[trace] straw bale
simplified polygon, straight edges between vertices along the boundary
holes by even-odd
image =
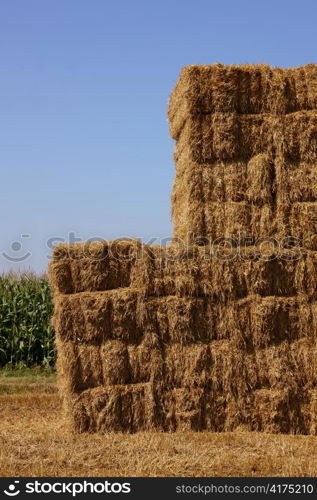
[[[192,431],[197,431],[201,430],[202,426],[202,415],[200,411],[190,411],[188,412],[176,412],[175,417],[176,429],[181,432]]]
[[[70,294],[74,291],[72,278],[70,261],[67,259],[56,261],[52,261],[49,265],[49,274],[50,280],[54,288],[60,293]]]
[[[285,205],[290,204],[304,202],[317,202],[317,172],[315,163],[291,161],[275,161],[276,177],[276,183],[278,198],[278,202]]]
[[[247,244],[262,238],[267,238],[273,234],[274,213],[269,203],[262,206],[251,204],[245,201],[239,202],[227,201],[229,202],[209,202],[205,203],[194,202],[190,204],[185,203],[183,198],[174,203],[173,217],[175,222],[174,225],[174,239],[181,241],[185,244],[204,241],[211,242],[217,242],[226,239],[230,240],[234,245],[246,243]]]
[[[242,270],[242,267],[238,268],[234,263],[235,259],[230,256],[226,259],[226,253],[221,250],[217,249],[218,255],[204,256],[203,252],[198,258],[197,261],[200,271],[195,282],[196,283],[197,295],[204,296],[209,296],[213,298],[213,304],[224,303],[229,299],[242,297],[246,295],[247,291],[245,287],[245,275]],[[180,295],[180,290],[176,289],[176,293]],[[177,272],[182,273],[181,268]]]
[[[303,67],[285,69],[271,68],[267,65],[250,65],[228,66],[216,64],[208,66],[186,66],[182,71],[176,86],[170,98],[168,115],[170,123],[172,138],[177,139],[187,117],[199,114],[219,112],[236,112],[242,114],[254,114],[263,113],[284,114],[297,111],[317,108],[316,89],[317,72],[316,65],[311,64]]]
[[[317,202],[299,202],[293,204],[291,208],[289,220],[289,224],[286,228],[290,236],[297,238],[302,246],[310,249],[317,250]]]
[[[316,349],[314,343],[304,338],[291,343],[285,340],[279,343],[260,350],[256,350],[254,354],[255,358],[255,363],[258,374],[258,383],[259,387],[283,388],[290,388],[295,389],[299,387],[305,388],[315,385],[316,381],[315,369],[316,365]]]
[[[209,431],[214,432],[221,432],[225,431],[227,415],[227,405],[228,395],[223,392],[213,393],[211,395],[207,394],[204,407],[205,409],[203,421],[203,428]]]
[[[307,388],[316,386],[317,378],[317,354],[316,337],[312,333],[311,325],[309,325],[309,330],[306,337],[303,333],[303,336],[290,344],[290,353],[289,353],[292,363],[292,369],[297,385],[302,388]]]
[[[181,133],[181,143],[177,149],[177,154],[199,164],[210,163],[217,161],[230,161],[243,159],[247,161],[253,156],[264,152],[271,153],[275,144],[273,133],[273,129],[278,126],[281,130],[280,134],[283,138],[282,124],[280,119],[264,115],[240,115],[236,113],[228,113],[216,112],[218,113],[197,115],[197,117],[188,119],[186,125]],[[307,154],[310,149],[310,142],[307,142],[305,151]],[[306,118],[313,127],[314,120],[309,120],[309,114]],[[296,126],[294,118],[290,123],[292,127]]]
[[[206,165],[202,170],[202,180],[204,192],[203,200],[206,202],[213,201],[229,201],[238,202],[246,200],[245,194],[247,187],[247,166],[245,162],[239,161],[233,162],[217,162],[212,165]]]
[[[57,335],[62,341],[66,341],[73,338],[73,323],[72,306],[71,301],[67,298],[59,295],[55,289],[54,294],[54,313],[52,319],[52,323],[55,329]]]
[[[200,389],[196,389],[190,393],[187,389],[180,388],[182,389],[174,389],[169,396],[170,400],[169,412],[168,415],[173,415],[173,418],[166,419],[170,430],[187,431],[198,431],[203,428],[204,407],[203,403],[204,397],[204,392]]]
[[[166,297],[165,300],[160,302],[160,311],[166,311],[166,315],[169,328],[169,337],[171,342],[187,343],[195,341],[198,342],[205,333],[203,312],[204,306],[204,302],[199,299],[172,297]]]
[[[142,245],[137,259],[136,259],[131,275],[130,286],[131,288],[140,289],[147,293],[151,293],[153,287],[152,278],[156,263],[160,258],[161,251],[162,251],[160,246],[154,247],[156,246]]]
[[[95,342],[100,343],[104,340],[113,338],[133,341],[140,338],[140,333],[137,326],[136,307],[138,295],[137,291],[128,288],[101,292],[85,292],[78,294],[66,295],[56,299],[56,304],[54,318],[54,324],[60,338],[64,341],[69,340],[73,340],[77,342]]]
[[[298,261],[294,275],[294,279],[296,287],[297,293],[302,295],[306,295],[310,299],[316,299],[317,295],[317,261],[315,252],[308,252]]]
[[[224,203],[206,203],[203,208],[204,208],[205,225],[207,238],[211,241],[217,240],[223,238],[230,238],[235,239],[240,234],[252,235],[251,228],[251,212],[252,208],[247,202],[226,202]]]
[[[143,330],[154,332],[165,342],[175,342],[185,344],[192,342],[203,340],[207,334],[205,326],[205,301],[199,298],[168,296],[157,298],[148,298],[143,303],[144,308],[142,316],[138,316],[140,326]]]
[[[101,261],[106,258],[130,261],[137,255],[140,244],[139,240],[126,238],[124,239],[120,239],[108,241],[104,240],[96,241],[87,241],[83,243],[60,243],[54,247],[52,254],[52,261],[60,261],[68,258],[72,260],[80,260],[86,258],[91,258],[92,260]]]
[[[78,364],[78,370],[77,374],[78,378],[78,390],[84,391],[89,388],[98,387],[103,385],[103,373],[101,359],[100,346],[98,345],[79,344],[77,348]]]
[[[184,202],[190,203],[195,201],[204,202],[216,202],[233,201],[238,202],[247,200],[246,194],[247,188],[247,163],[242,161],[226,162],[217,162],[201,165],[181,160],[177,163],[172,199],[184,197]]]
[[[276,155],[290,161],[315,162],[317,155],[317,139],[316,135],[317,111],[302,111],[279,117],[272,115],[239,115],[235,113],[215,113],[208,115],[200,115],[193,119],[189,119],[181,134],[181,138],[176,151],[176,160],[191,161],[200,164],[212,163],[216,161],[228,161],[243,160],[248,161],[254,156],[261,154],[267,154],[271,157]]]
[[[66,411],[69,410],[68,399],[79,390],[78,379],[79,368],[78,363],[78,349],[76,343],[69,341],[61,341],[57,332],[56,342],[57,352],[57,362],[56,366],[57,370],[57,380],[60,391],[63,398],[64,406]]]
[[[280,297],[263,297],[250,303],[250,316],[249,331],[246,327],[241,329],[241,323],[238,323],[237,332],[244,332],[246,343],[257,349],[261,348],[270,344],[275,344],[284,340],[293,340],[299,337],[302,333],[302,326],[300,320],[299,301],[292,297],[288,298]],[[242,311],[242,321],[246,319]]]
[[[127,340],[134,341],[140,339],[142,336],[142,331],[138,328],[137,315],[137,308],[138,292],[132,289],[118,290],[113,293],[112,302],[112,315],[111,317],[112,333],[113,338],[121,339],[127,341]]]
[[[60,293],[72,293],[105,290],[129,286],[131,273],[140,248],[140,243],[136,240],[116,240],[110,241],[87,242],[83,244],[60,244],[55,247],[53,251],[52,260],[49,267],[50,278],[54,288]]]
[[[144,383],[157,381],[163,377],[163,355],[161,346],[158,340],[158,336],[152,333],[146,332],[141,342],[136,345],[128,345],[129,364],[130,374],[130,380],[134,383]]]
[[[230,338],[234,340],[235,346],[242,349],[257,348],[276,343],[281,339],[294,340],[302,335],[309,336],[310,326],[316,317],[316,308],[304,298],[275,296],[250,295],[244,298],[223,302],[214,302],[212,297],[193,298],[172,296],[156,298],[148,298],[145,303],[146,317],[143,321],[143,329],[156,334],[163,342],[187,344],[194,342],[207,342],[214,339]]]
[[[201,388],[196,388],[180,387],[178,388],[174,388],[164,393],[162,399],[162,403],[164,419],[164,426],[165,430],[172,431],[179,430],[177,431],[200,430],[203,428],[204,408],[204,390]]]
[[[216,340],[210,343],[211,357],[211,375],[212,393],[230,395],[236,397],[248,394],[259,388],[303,388],[313,387],[316,382],[316,348],[313,341],[303,338],[292,342],[286,340],[258,349],[251,349],[247,351],[237,348],[234,339]]]
[[[280,390],[276,389],[260,389],[255,391],[254,404],[254,408],[252,416],[252,422],[254,430],[272,433],[298,433],[298,419],[296,419],[298,412],[293,405],[294,402],[289,389]]]
[[[110,340],[102,344],[100,348],[100,357],[102,372],[102,385],[109,385],[124,384],[129,382],[131,377],[130,375],[129,356],[127,343],[119,340]]]
[[[274,200],[274,195],[276,191],[274,163],[267,154],[262,153],[251,158],[247,165],[247,198],[250,202],[262,204],[272,204]]]
[[[281,119],[282,126],[281,137],[279,137],[276,146],[283,154],[286,160],[296,160],[306,162],[312,162],[316,161],[317,155],[317,135],[316,131],[317,121],[317,113],[315,109],[314,111],[302,111],[287,115]]]
[[[199,411],[201,414],[204,409],[204,400],[205,392],[204,388],[199,387],[195,387],[193,383],[192,390],[190,390],[186,387],[179,387],[181,388],[174,387],[171,392],[172,392],[172,396],[175,403],[175,408],[176,414],[183,413]]]
[[[209,383],[211,363],[211,357],[209,345],[196,343],[185,346],[179,343],[174,344],[166,345],[164,351],[164,371],[166,387],[178,388],[185,387],[194,387],[196,391],[196,387],[205,387]]]
[[[249,294],[258,294],[262,296],[293,296],[299,292],[298,285],[296,281],[296,273],[299,268],[306,259],[304,255],[300,255],[292,254],[290,250],[283,249],[276,254],[268,252],[265,257],[259,255],[251,261],[245,261],[244,268],[247,284],[246,286]]]
[[[249,392],[257,383],[257,375],[256,366],[253,358],[253,354],[248,354],[241,349],[237,348],[230,340],[224,340],[215,340],[210,344],[211,354],[211,364],[212,368],[211,377],[211,391],[212,395],[220,396],[218,395],[241,397]]]
[[[72,404],[73,425],[77,432],[133,432],[151,429],[159,426],[159,412],[151,387],[147,384],[131,384],[127,385],[117,385],[92,389],[83,392]]]
[[[100,346],[95,344],[80,344],[70,341],[63,342],[57,336],[58,358],[57,366],[58,374],[58,381],[62,395],[67,406],[68,406],[68,400],[74,396],[89,388],[97,387],[103,384],[103,380],[102,365],[100,353]]]

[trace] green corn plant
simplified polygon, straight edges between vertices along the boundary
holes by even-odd
[[[46,276],[38,277],[32,274],[16,275],[12,273],[0,276],[0,367],[8,364],[14,366],[25,366],[30,367],[35,365],[46,367],[54,365],[56,356],[53,327],[50,323],[53,310],[52,296],[50,287]]]

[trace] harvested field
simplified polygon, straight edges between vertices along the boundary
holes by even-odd
[[[277,435],[253,432],[219,433],[202,432],[160,433],[141,432],[134,434],[70,434],[65,428],[61,418],[61,403],[58,396],[39,393],[0,396],[0,416],[2,425],[0,431],[0,477],[42,476],[83,477],[113,476],[117,477],[142,476],[148,477],[163,476],[208,477],[218,476],[223,477],[298,476],[317,477],[317,437],[307,436]],[[263,394],[262,405],[268,404]]]

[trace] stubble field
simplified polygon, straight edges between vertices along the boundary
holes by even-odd
[[[27,374],[17,377],[6,373],[0,376],[0,476],[7,476],[150,476],[185,476],[189,477],[216,476],[317,476],[317,437],[307,436],[275,435],[245,432],[215,434],[204,432],[193,432],[169,434],[151,433],[96,435],[87,434],[75,435],[68,432],[63,422],[61,403],[55,383],[55,378],[53,374],[31,376]]]

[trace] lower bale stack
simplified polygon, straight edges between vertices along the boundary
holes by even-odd
[[[129,267],[115,260],[116,269],[126,269],[125,280],[116,282],[98,281],[99,269],[94,266],[93,257],[88,265],[82,247],[70,248],[66,258],[57,247],[50,273],[55,292],[54,324],[56,329],[58,352],[58,373],[69,421],[73,429],[80,432],[134,432],[142,430],[176,431],[190,429],[194,430],[227,431],[242,429],[261,431],[316,434],[317,302],[314,274],[316,257],[313,251],[284,250],[279,254],[256,247],[240,248],[236,259],[222,260],[218,256],[219,248],[195,247],[189,249],[148,247],[132,241],[124,243],[125,255],[133,255]],[[72,268],[71,252],[76,252],[76,267],[83,270],[67,288],[59,278],[63,266]],[[107,267],[114,265],[109,258],[109,242],[97,244],[103,258],[98,261],[107,276]],[[124,244],[115,241],[114,246]]]
[[[110,431],[133,432],[141,430],[155,430],[171,431],[187,429],[197,430],[208,429],[216,432],[231,431],[243,426],[247,430],[254,430],[270,432],[314,433],[315,414],[311,409],[315,403],[314,388],[316,384],[316,350],[311,342],[285,342],[280,345],[264,348],[258,353],[248,353],[236,347],[234,342],[224,340],[199,345],[190,343],[185,347],[180,344],[160,347],[147,365],[139,367],[140,359],[134,358],[134,349],[129,349],[123,356],[110,360],[105,349],[85,346],[74,353],[77,365],[72,374],[66,374],[69,378],[73,377],[72,393],[68,393],[66,401],[73,427],[78,431],[91,431],[106,432]],[[119,374],[109,380],[107,375],[111,369],[111,364],[118,367]],[[64,345],[60,352],[69,356],[69,346]],[[81,379],[76,378],[80,373]],[[283,413],[278,412],[283,408]]]

